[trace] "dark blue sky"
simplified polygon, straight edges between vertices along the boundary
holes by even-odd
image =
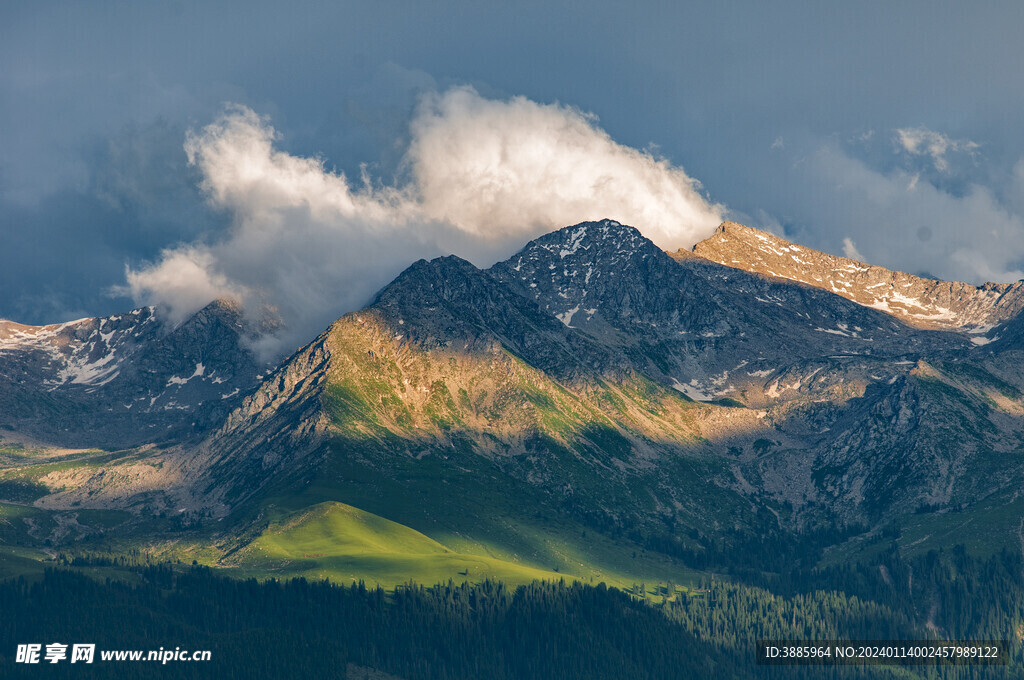
[[[210,201],[209,168],[188,162],[184,148],[187,130],[199,131],[219,118],[227,102],[244,105],[278,131],[275,148],[297,157],[313,157],[354,179],[365,169],[374,185],[408,186],[410,122],[422,96],[470,85],[486,101],[520,96],[541,104],[557,103],[596,115],[598,126],[620,145],[649,150],[701,182],[708,201],[724,206],[729,216],[819,248],[910,271],[973,281],[1024,277],[1024,144],[1018,131],[1024,106],[1022,2],[687,2],[630,4],[595,2],[382,2],[369,3],[43,2],[2,4],[0,17],[0,316],[37,324],[126,309],[134,300],[110,291],[125,283],[126,265],[138,272],[169,248],[222,243],[245,217],[239,203]],[[479,261],[513,251],[517,236],[510,236]]]

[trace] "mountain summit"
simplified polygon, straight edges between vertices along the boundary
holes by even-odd
[[[749,381],[762,382],[760,377],[808,360],[831,355],[889,357],[913,361],[923,352],[966,345],[962,338],[948,334],[922,333],[893,320],[890,315],[859,305],[828,292],[725,267],[697,257],[676,261],[633,228],[608,219],[570,226],[545,235],[527,244],[520,252],[491,268],[490,273],[570,328],[625,357],[639,371],[700,400],[728,397],[736,399]]]

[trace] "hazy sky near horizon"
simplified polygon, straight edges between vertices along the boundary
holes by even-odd
[[[917,273],[976,282],[1024,278],[1024,139],[1021,135],[1024,4],[1017,2],[653,2],[630,5],[604,2],[381,2],[331,2],[59,2],[3,3],[0,14],[0,316],[34,324],[118,311],[140,302],[165,302],[183,313],[207,296],[231,291],[274,308],[302,331],[361,304],[412,259],[454,252],[482,266],[509,255],[539,232],[595,216],[632,221],[663,248],[689,245],[725,216],[827,251]]]

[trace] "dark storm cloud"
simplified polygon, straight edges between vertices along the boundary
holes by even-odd
[[[162,246],[182,240],[192,240],[221,227],[225,217],[209,210],[198,187],[199,174],[188,168],[182,144],[186,129],[158,120],[142,128],[130,125],[115,135],[80,142],[75,153],[82,165],[81,176],[69,185],[52,190],[31,201],[6,200],[0,213],[4,243],[0,251],[0,285],[5,293],[0,315],[28,323],[44,323],[92,314],[122,311],[131,302],[111,294],[111,288],[123,283],[126,264],[155,257]]]
[[[619,144],[656,151],[701,181],[710,197],[743,218],[837,253],[846,246],[888,266],[977,280],[1020,273],[1024,142],[1016,132],[1024,95],[1015,67],[1023,61],[1024,6],[1017,2],[787,3],[552,3],[384,2],[373,3],[7,2],[0,11],[0,144],[0,315],[36,322],[124,307],[106,292],[124,281],[125,266],[155,261],[164,248],[219,242],[236,216],[206,204],[183,148],[186,129],[199,130],[217,118],[225,102],[241,103],[273,122],[288,154],[322,159],[325,169],[359,177],[363,163],[376,183],[401,184],[415,105],[421,95],[468,83],[489,100],[521,95],[540,103],[559,102],[600,116],[600,126]],[[900,143],[900,131],[917,131],[921,146]]]

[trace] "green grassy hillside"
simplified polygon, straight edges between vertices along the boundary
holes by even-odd
[[[324,502],[299,512],[288,514],[272,522],[258,538],[230,558],[228,564],[236,564],[242,574],[326,578],[341,583],[363,580],[371,584],[392,586],[410,581],[421,583],[438,583],[450,580],[479,582],[488,579],[517,584],[540,580],[562,578],[560,574],[486,556],[457,552],[410,528],[342,503]]]

